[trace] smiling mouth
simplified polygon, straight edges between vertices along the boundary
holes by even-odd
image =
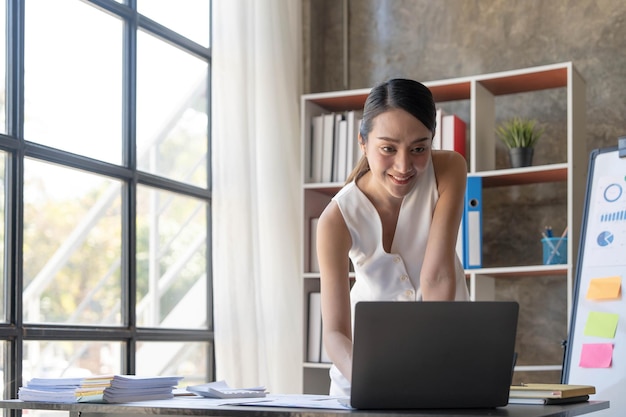
[[[414,176],[414,174],[411,174],[413,175],[398,177],[400,176],[389,175],[393,182],[400,185],[404,185],[409,183],[410,181]]]

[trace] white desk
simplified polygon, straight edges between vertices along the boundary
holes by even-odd
[[[595,412],[609,407],[609,401],[592,401],[568,405],[514,405],[493,409],[433,410],[397,410],[389,411],[367,410],[342,410],[299,408],[280,408],[276,407],[217,405],[206,399],[192,399],[181,397],[169,400],[114,404],[82,403],[68,404],[37,402],[25,402],[18,400],[0,400],[0,408],[15,410],[44,410],[67,411],[70,417],[138,417],[142,415],[149,415],[173,417],[177,416],[219,417],[398,417],[402,416],[425,417],[439,416],[446,417],[489,416],[524,417],[571,417]]]

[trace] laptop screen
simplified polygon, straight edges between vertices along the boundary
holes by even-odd
[[[351,399],[352,407],[366,409],[453,408],[491,408],[507,405],[513,369],[516,333],[519,305],[515,302],[460,302],[358,302],[355,309],[355,318]]]

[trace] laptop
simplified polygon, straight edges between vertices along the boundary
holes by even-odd
[[[353,358],[350,406],[359,409],[400,409],[493,408],[507,405],[515,358],[515,341],[519,306],[517,302],[484,301],[428,302],[359,302],[355,307]]]

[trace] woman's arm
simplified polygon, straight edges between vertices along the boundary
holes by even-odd
[[[424,300],[453,300],[456,292],[456,276],[455,267],[457,234],[462,217],[467,174],[466,162],[462,155],[451,151],[433,151],[432,160],[439,194],[439,198],[434,211],[423,265],[420,277],[420,283]]]
[[[348,256],[351,243],[351,237],[337,204],[333,200],[319,218],[317,230],[317,251],[320,270],[320,275],[322,304],[323,338],[326,351],[332,361],[347,379],[351,380],[352,353],[351,314],[350,299],[349,260]]]

